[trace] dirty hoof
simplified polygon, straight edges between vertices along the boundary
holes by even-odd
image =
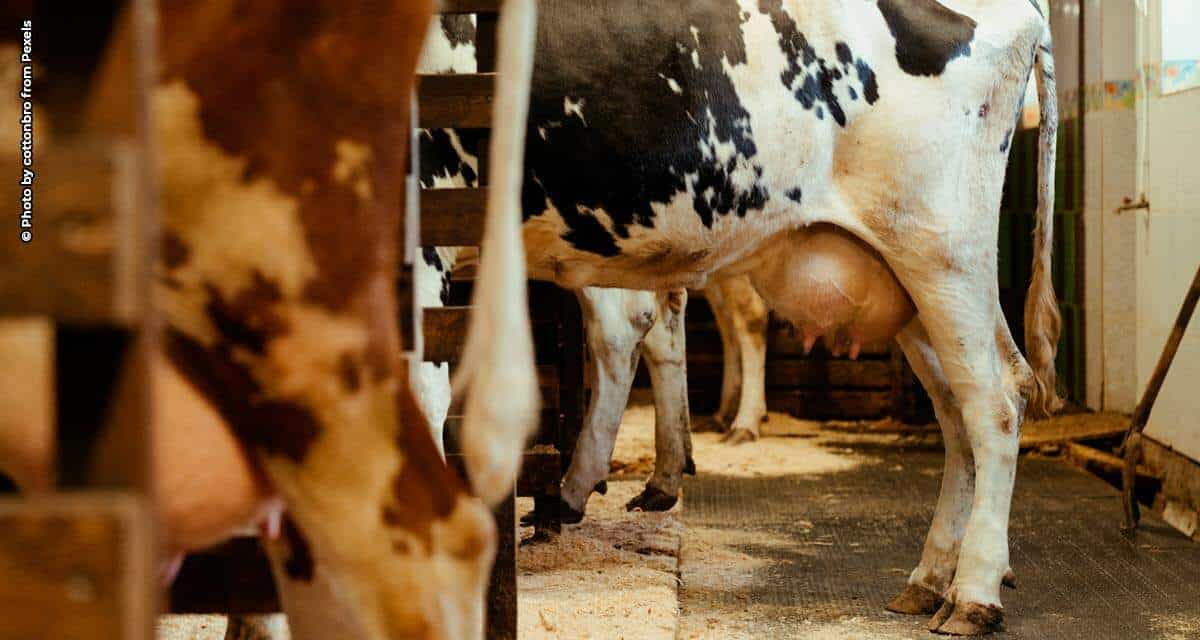
[[[688,475],[695,476],[697,472],[696,470],[696,466],[693,456],[687,456],[683,470],[683,475]]]
[[[713,416],[704,416],[691,419],[691,431],[694,433],[725,433],[728,429],[728,424]]]
[[[642,493],[630,500],[626,505],[627,511],[631,511],[658,512],[667,511],[674,507],[678,500],[677,496],[668,494],[654,487],[647,486]]]
[[[593,492],[602,495],[607,495],[608,489],[608,485],[606,480],[602,480],[595,485]]]
[[[1017,580],[1015,574],[1011,568],[1007,570],[1002,579],[1001,585],[1012,589],[1017,589]]]
[[[759,436],[756,432],[746,429],[738,428],[729,432],[722,440],[723,443],[733,446],[756,441],[758,440]]]
[[[519,547],[524,547],[535,546],[555,541],[559,536],[551,530],[546,528],[537,528],[532,535],[527,538],[523,539],[519,542]]]
[[[555,523],[570,524],[576,524],[582,521],[584,513],[573,509],[569,504],[560,498],[538,503],[535,509],[520,517],[520,526],[542,526]]]
[[[901,593],[895,596],[885,607],[888,611],[903,614],[914,615],[918,614],[927,615],[937,612],[944,602],[944,598],[939,594],[921,585],[907,584]]]
[[[954,603],[947,599],[929,625],[930,630],[938,634],[960,636],[975,636],[988,634],[1004,630],[1003,611],[1000,606],[965,602]]]

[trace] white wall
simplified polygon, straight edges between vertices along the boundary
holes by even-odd
[[[1132,80],[1136,74],[1134,3],[1130,1],[1086,0],[1083,9],[1085,36],[1085,84],[1093,90],[1084,106],[1085,207],[1085,365],[1088,407],[1130,413],[1136,404],[1138,391],[1137,372],[1137,276],[1135,216],[1115,213],[1127,198],[1137,199],[1135,182],[1137,122],[1135,110],[1115,104],[1104,105],[1097,99],[1105,84]]]
[[[1152,374],[1200,260],[1200,88],[1167,95],[1149,94],[1146,189],[1151,208],[1135,215],[1137,290],[1137,377],[1139,393]],[[1193,319],[1148,422],[1147,435],[1200,462],[1200,319]],[[1150,2],[1147,50],[1151,60],[1160,60],[1159,35],[1161,0]],[[1200,23],[1200,1],[1192,7],[1194,18]]]

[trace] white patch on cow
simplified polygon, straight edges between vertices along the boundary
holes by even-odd
[[[672,92],[677,94],[682,95],[683,91],[682,88],[676,80],[668,77],[661,73],[658,73],[659,77],[665,80]]]
[[[307,245],[296,198],[281,191],[270,179],[261,177],[245,181],[246,160],[232,156],[204,137],[198,114],[197,98],[181,81],[156,88],[153,98],[160,145],[160,163],[165,188],[163,192],[164,226],[190,249],[186,264],[171,274],[183,286],[176,290],[161,287],[160,302],[171,325],[207,345],[216,337],[204,309],[203,285],[209,284],[228,300],[250,287],[258,276],[278,287],[284,298],[296,298],[318,270]]]
[[[337,183],[350,186],[359,200],[368,201],[372,198],[372,191],[369,172],[371,157],[371,150],[368,145],[350,140],[338,140],[335,145],[335,159],[331,174]]]
[[[548,140],[548,136],[547,129],[543,126],[537,126],[537,130],[543,141]]]
[[[690,28],[696,47],[691,54],[691,59],[693,64],[696,69],[701,69],[702,67],[699,57],[698,50],[700,44],[699,31],[696,26],[692,25]]]
[[[443,430],[452,399],[448,363],[422,362],[411,382],[415,398],[429,422],[435,444],[443,456]],[[444,273],[453,269],[457,260],[458,248],[440,247],[436,249],[443,271],[429,265],[422,256],[415,267],[414,281],[417,301],[424,308],[444,306],[441,296]]]
[[[583,108],[586,104],[586,100],[581,98],[577,101],[572,100],[570,96],[564,96],[564,114],[568,116],[577,116],[587,127],[587,121],[583,113]]]

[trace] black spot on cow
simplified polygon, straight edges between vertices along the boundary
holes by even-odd
[[[874,104],[879,98],[879,92],[874,71],[864,61],[860,60],[856,62],[856,71],[863,88],[863,95],[866,101],[870,104]]]
[[[632,226],[654,226],[655,208],[688,191],[702,223],[710,227],[718,216],[742,216],[763,208],[770,196],[758,181],[734,180],[736,173],[757,170],[757,152],[747,112],[722,66],[745,63],[746,53],[740,26],[745,17],[735,3],[694,0],[672,3],[671,11],[646,11],[642,0],[612,0],[600,3],[546,2],[540,10],[523,201],[526,220],[556,209],[568,226],[562,238],[578,250],[608,256],[620,254],[618,239],[629,237]],[[582,119],[564,113],[565,97],[582,105]],[[720,156],[716,147],[732,145],[733,154]],[[677,91],[662,78],[673,79]]]
[[[467,14],[449,14],[441,16],[440,22],[441,30],[453,47],[461,46],[474,44],[476,36],[476,27],[471,16]]]
[[[798,203],[798,204],[802,202],[802,191],[800,187],[795,187],[786,192],[786,197],[794,202]]]
[[[856,59],[848,43],[836,42],[835,47],[838,63],[833,63],[818,55],[816,51],[790,15],[783,8],[782,0],[759,0],[759,11],[769,17],[778,36],[780,48],[788,60],[788,66],[781,75],[782,82],[805,108],[813,111],[817,118],[823,119],[826,110],[839,126],[846,126],[847,118],[836,89],[848,75],[844,75],[838,64],[848,69],[852,63],[858,70],[859,81],[863,86],[864,95],[875,97],[867,102],[873,104],[878,95],[873,72],[864,60]],[[846,89],[853,90],[852,86],[846,85]]]
[[[422,257],[426,264],[440,272],[444,272],[446,269],[435,247],[422,247]]]
[[[839,42],[834,46],[839,60],[843,65],[847,65],[851,63],[853,59],[852,53],[848,45],[844,42]]]
[[[309,545],[298,528],[289,516],[284,516],[282,523],[282,535],[288,546],[288,555],[284,562],[284,569],[290,579],[309,583],[313,580],[315,572],[315,563]]]
[[[282,300],[281,292],[276,284],[266,279],[261,273],[256,271],[252,276],[250,285],[229,299],[225,298],[217,288],[211,284],[205,286],[209,298],[205,308],[209,319],[220,335],[222,341],[232,346],[244,348],[257,355],[264,355],[267,343],[272,339],[285,334],[289,329],[285,319],[278,314],[277,306]]]
[[[955,58],[970,56],[976,21],[944,6],[935,0],[878,0],[878,6],[896,42],[896,55],[900,68],[908,74],[916,76],[936,76],[942,74],[947,64]]]
[[[161,254],[164,266],[170,271],[177,269],[185,265],[190,258],[191,250],[176,233],[166,229],[162,234],[162,243]]]

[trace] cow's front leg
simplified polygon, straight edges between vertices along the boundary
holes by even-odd
[[[607,477],[616,439],[640,356],[643,339],[654,323],[656,314],[655,294],[616,289],[586,288],[577,292],[584,321],[588,347],[592,357],[588,373],[592,396],[570,465],[562,484],[563,521],[569,523],[581,521],[590,494]]]
[[[691,456],[686,360],[685,314],[688,293],[683,289],[659,295],[659,309],[657,321],[644,340],[644,353],[654,392],[655,404],[655,469],[643,492],[626,505],[628,510],[657,511],[669,511],[677,502],[683,473],[695,473],[695,466]]]
[[[971,512],[966,523],[953,580],[945,595],[945,601],[930,623],[931,631],[965,636],[1003,629],[1003,613],[999,592],[1009,568],[1008,524],[1018,451],[1019,430],[1025,405],[1021,393],[1032,381],[1032,372],[1017,353],[1016,360],[1001,344],[998,334],[1007,332],[996,298],[994,271],[980,268],[980,273],[964,278],[962,273],[927,276],[923,282],[908,278],[909,288],[954,397],[959,402],[965,435],[975,462],[975,482]]]
[[[761,423],[767,418],[767,408],[765,396],[766,336],[769,312],[764,301],[754,289],[748,276],[739,276],[723,280],[719,285],[737,346],[741,386],[737,411],[724,442],[734,445],[757,440]]]
[[[904,590],[892,599],[886,607],[893,612],[909,614],[933,614],[940,608],[955,572],[961,541],[971,509],[971,502],[974,490],[974,463],[963,428],[961,412],[924,327],[918,318],[896,337],[914,372],[930,396],[943,436],[945,459],[941,489],[933,519],[919,564],[911,574]]]

